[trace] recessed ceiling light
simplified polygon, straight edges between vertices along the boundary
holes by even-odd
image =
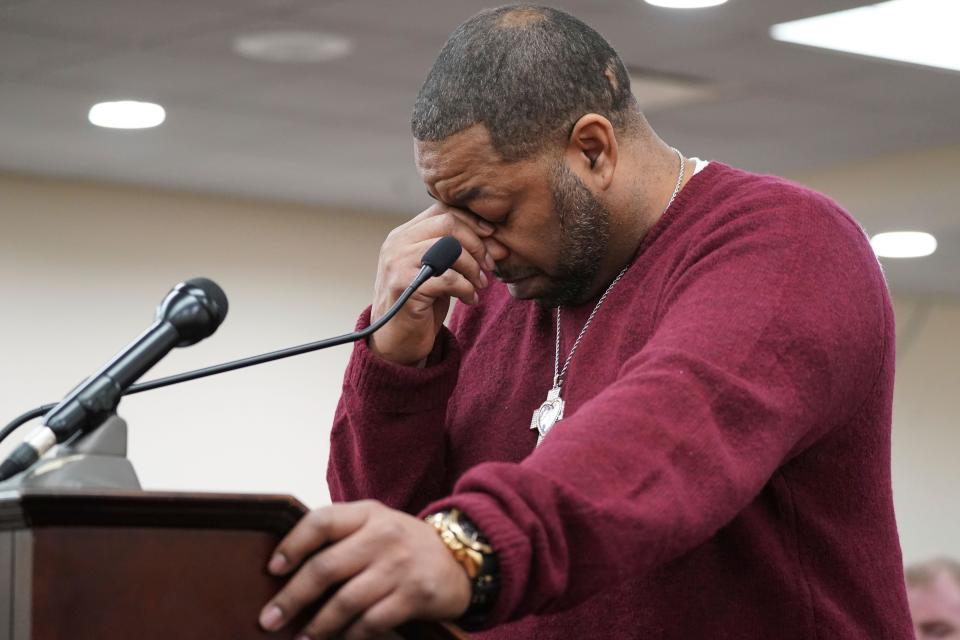
[[[877,255],[881,257],[896,258],[908,258],[929,256],[935,252],[937,245],[935,237],[929,233],[913,231],[900,231],[898,232],[887,232],[878,234],[871,238],[871,245]]]
[[[960,70],[960,47],[956,47],[956,27],[960,22],[960,3],[956,0],[890,0],[885,2],[773,25],[769,33],[776,40],[928,66]]]
[[[660,7],[682,9],[692,9],[716,6],[726,3],[729,0],[645,0],[648,4]]]
[[[279,31],[248,34],[235,37],[233,44],[234,51],[242,57],[260,61],[287,63],[319,63],[341,58],[352,52],[354,43],[348,38],[336,34],[317,32]]]
[[[164,109],[161,105],[153,103],[128,100],[97,103],[90,108],[88,115],[89,122],[97,126],[118,129],[140,129],[156,127],[165,121],[166,114]]]

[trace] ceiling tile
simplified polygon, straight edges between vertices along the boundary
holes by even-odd
[[[109,0],[0,0],[0,169],[352,207],[409,216],[428,204],[413,164],[408,120],[416,92],[440,48],[455,26],[490,3],[477,0]],[[938,172],[936,163],[925,164],[931,181],[913,179],[894,192],[872,191],[871,184],[896,184],[896,173],[873,165],[874,159],[960,143],[960,75],[772,42],[767,33],[771,23],[867,4],[849,0],[735,0],[711,10],[667,11],[636,0],[567,0],[560,3],[603,33],[632,67],[704,80],[712,93],[697,103],[650,111],[650,120],[662,137],[685,152],[760,171],[803,176],[830,169],[856,188],[857,198],[826,182],[869,229],[895,223],[901,214],[938,230],[945,240],[932,262],[888,266],[892,281],[902,287],[956,287],[960,186],[951,172]],[[350,56],[324,64],[277,64],[241,59],[231,51],[236,35],[270,30],[328,31],[351,38],[356,46]],[[158,100],[168,108],[168,122],[153,131],[121,132],[98,129],[86,122],[86,112],[94,101],[123,97]],[[953,280],[937,274],[952,268]],[[865,166],[862,177],[848,167]],[[900,158],[893,166],[910,166]]]

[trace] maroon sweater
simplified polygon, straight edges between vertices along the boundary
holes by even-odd
[[[715,162],[694,176],[644,240],[632,265],[600,310],[572,360],[563,389],[567,413],[537,450],[529,419],[552,385],[554,316],[531,302],[512,300],[503,284],[492,284],[475,307],[457,306],[428,367],[420,369],[387,364],[358,342],[349,365],[332,435],[329,486],[334,500],[373,498],[415,514],[458,505],[487,535],[500,556],[502,587],[485,638],[709,638],[848,639],[911,638],[890,481],[890,440],[894,353],[893,317],[884,278],[861,228],[831,200],[784,180],[749,173]],[[593,302],[563,310],[561,354],[567,354]]]

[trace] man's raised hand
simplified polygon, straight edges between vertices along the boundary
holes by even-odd
[[[492,237],[494,226],[472,214],[437,203],[391,232],[381,247],[371,320],[375,321],[393,304],[419,271],[421,257],[437,239],[446,235],[457,238],[464,250],[448,272],[424,283],[392,320],[370,338],[369,344],[372,350],[383,358],[399,364],[414,365],[426,358],[433,348],[434,342],[448,311],[451,298],[456,298],[467,304],[475,304],[478,300],[478,291],[489,284],[484,270],[494,269],[494,260],[488,252],[491,247],[505,250]]]

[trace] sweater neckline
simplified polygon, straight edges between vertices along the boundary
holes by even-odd
[[[637,263],[645,252],[672,223],[684,208],[688,200],[697,196],[711,184],[716,173],[728,166],[715,160],[710,160],[709,164],[699,172],[693,175],[684,186],[670,205],[644,236],[631,259],[624,277],[629,276]],[[574,307],[563,307],[572,311],[572,317],[578,317],[582,314],[584,309],[592,309],[599,297],[599,295]]]
[[[708,165],[699,172],[693,175],[676,197],[671,204],[643,237],[631,261],[631,269],[640,257],[674,221],[690,199],[695,197],[711,183],[716,173],[727,165],[715,160],[711,160]]]

